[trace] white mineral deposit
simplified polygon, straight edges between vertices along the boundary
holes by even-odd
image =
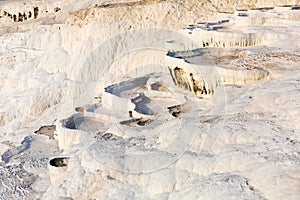
[[[295,200],[300,198],[300,0],[294,0],[123,0],[0,0],[0,199],[86,200],[175,200],[242,199]]]

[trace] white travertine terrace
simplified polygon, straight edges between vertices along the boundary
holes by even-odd
[[[69,163],[68,162],[69,158],[67,157],[56,157],[58,158],[54,158],[50,159],[48,166],[50,175],[51,183],[55,184],[55,182],[58,182],[60,180],[61,176],[67,172],[67,168]]]
[[[33,1],[0,1],[0,143],[1,161],[0,199],[220,199],[296,199],[300,196],[299,187],[299,106],[300,20],[299,0],[272,0],[214,1],[166,0],[136,1],[114,0],[58,1]],[[162,49],[139,49],[114,57],[114,53],[126,49],[126,43],[122,41],[111,48],[110,55],[95,55],[104,42],[116,35],[129,31],[149,28],[168,29],[194,41],[198,45],[179,48],[167,37]],[[54,137],[33,132],[46,125],[55,126]],[[109,66],[102,65],[105,58],[114,60]]]
[[[55,139],[59,140],[58,141],[58,144],[60,149],[67,149],[71,147],[71,146],[79,143],[83,140],[80,139],[82,138],[86,135],[87,135],[84,131],[80,130],[78,130],[76,126],[77,120],[80,120],[78,119],[83,117],[78,114],[68,119],[60,121],[56,126],[57,128],[55,132]]]

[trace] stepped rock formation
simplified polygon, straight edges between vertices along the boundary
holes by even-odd
[[[0,165],[0,199],[226,199],[296,199],[300,196],[299,185],[300,140],[299,136],[300,60],[300,0],[294,0],[127,0],[98,0],[76,1],[51,0],[47,1],[0,0],[0,150],[2,158]]]

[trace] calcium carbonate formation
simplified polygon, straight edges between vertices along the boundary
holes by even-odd
[[[300,42],[299,38],[300,20],[299,0],[250,1],[190,1],[186,0],[116,1],[91,0],[79,2],[74,0],[66,1],[53,0],[49,1],[0,1],[0,126],[0,151],[2,155],[0,189],[0,199],[233,199],[297,199],[299,195],[299,136],[299,82]]]

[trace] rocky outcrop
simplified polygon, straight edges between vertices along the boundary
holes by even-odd
[[[47,126],[43,126],[39,128],[40,129],[36,131],[33,133],[38,134],[45,135],[49,137],[49,139],[54,139],[54,131],[56,130],[56,126],[54,125],[45,125]]]

